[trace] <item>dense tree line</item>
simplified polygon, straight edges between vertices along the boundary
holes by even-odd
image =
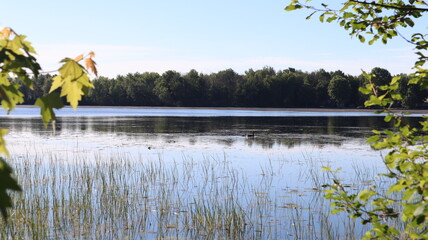
[[[346,74],[341,71],[329,72],[322,69],[311,72],[305,72],[291,68],[284,70],[276,71],[269,66],[259,70],[250,69],[243,74],[239,74],[229,69],[210,74],[203,74],[193,70],[185,74],[170,70],[160,74],[151,72],[127,74],[126,76],[119,75],[114,78],[100,77],[92,81],[95,86],[83,100],[81,105],[134,106],[168,106],[191,107],[284,107],[288,108],[297,107],[362,107],[366,98],[358,89],[369,82],[362,76],[353,76]],[[407,84],[410,77],[403,74],[400,89],[403,98],[397,107],[414,108],[421,105],[428,94],[420,90],[416,86]],[[35,93],[24,89],[25,99],[25,104],[33,104],[36,98],[49,92],[52,75],[41,75],[35,82]],[[373,83],[380,86],[389,82],[393,77],[387,69],[375,68],[370,72],[376,76],[372,79]]]

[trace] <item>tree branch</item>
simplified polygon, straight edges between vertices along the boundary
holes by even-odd
[[[401,7],[384,4],[374,3],[376,2],[370,2],[355,0],[350,0],[348,1],[353,2],[365,5],[371,5],[376,6],[383,7],[391,9],[402,10],[419,11],[427,11],[428,13],[428,8],[424,8],[410,7]]]

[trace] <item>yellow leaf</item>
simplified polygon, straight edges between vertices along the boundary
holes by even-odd
[[[87,58],[85,61],[86,69],[92,71],[97,77],[97,70],[95,64],[96,66],[95,60],[94,62],[91,58]]]
[[[94,87],[89,78],[83,66],[82,66],[72,59],[67,58],[60,61],[64,64],[60,67],[59,72],[61,74],[53,78],[52,87],[51,85],[50,93],[56,89],[61,88],[60,96],[63,97],[65,96],[67,101],[75,109],[80,101],[82,96],[86,93],[88,89]],[[88,67],[96,72],[95,63],[91,59],[88,63],[88,59],[84,60],[86,61]]]
[[[89,58],[94,58],[95,57],[95,53],[92,51],[88,54],[89,56]]]
[[[61,75],[58,75],[54,77],[53,76],[52,81],[53,81],[51,85],[51,87],[49,93],[53,92],[54,91],[63,85],[63,79]]]
[[[80,55],[74,59],[77,63],[78,62],[82,60],[83,58],[83,54]]]
[[[0,154],[4,154],[8,157],[9,157],[9,153],[6,147],[6,143],[3,137],[8,133],[8,130],[6,129],[0,129]]]
[[[82,85],[80,82],[76,81],[65,81],[62,88],[61,95],[62,96],[66,96],[67,102],[69,102],[71,106],[72,106],[75,110],[77,106],[79,101],[81,100],[81,96],[84,94],[82,90]]]

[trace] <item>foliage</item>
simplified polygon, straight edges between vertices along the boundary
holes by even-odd
[[[332,200],[333,213],[347,211],[351,218],[361,218],[363,224],[371,224],[372,229],[365,234],[364,239],[428,239],[428,135],[428,120],[422,121],[420,128],[413,128],[403,123],[403,115],[398,114],[391,110],[395,103],[403,100],[403,84],[400,91],[401,76],[391,77],[380,69],[374,69],[371,74],[363,73],[368,82],[365,87],[359,88],[362,93],[369,95],[369,99],[365,102],[365,106],[377,106],[383,108],[386,122],[393,121],[395,129],[381,132],[374,130],[374,135],[367,140],[374,149],[385,149],[390,150],[384,159],[388,173],[381,176],[391,180],[391,184],[385,192],[373,186],[358,193],[354,193],[343,185],[336,175],[336,171],[325,168],[333,177],[334,184],[329,185],[325,197]],[[304,8],[314,10],[308,18],[319,12],[319,21],[336,22],[353,36],[358,37],[361,42],[365,42],[366,37],[370,36],[369,45],[379,39],[386,44],[388,40],[400,34],[399,27],[414,27],[414,19],[421,18],[428,10],[428,5],[423,1],[410,0],[406,2],[398,0],[379,1],[345,1],[339,10],[334,10],[322,2],[320,6],[307,5],[309,1],[302,3],[297,0],[293,0],[286,8],[287,11]],[[416,53],[418,57],[414,67],[415,71],[407,83],[419,86],[425,92],[428,85],[428,70],[423,67],[428,58],[426,52],[428,48],[428,43],[425,39],[427,35],[420,33],[414,33],[408,42],[414,44]],[[400,217],[403,227],[401,228],[392,224],[391,220]]]
[[[196,107],[334,107],[338,106],[345,107],[363,107],[367,97],[358,92],[358,88],[366,85],[369,81],[363,76],[354,76],[345,74],[340,70],[328,72],[322,69],[311,72],[305,72],[294,69],[288,69],[277,71],[270,67],[264,67],[263,69],[255,70],[250,69],[243,74],[236,73],[232,68],[209,74],[203,74],[193,70],[184,74],[174,71],[169,71],[162,74],[149,72],[120,75],[113,78],[99,77],[91,82],[96,87],[90,89],[89,94],[82,98],[81,105],[139,106],[173,106]],[[46,94],[50,91],[53,76],[41,74],[38,78],[32,79],[34,90],[23,88],[24,104],[34,104],[36,99]],[[346,78],[350,85],[348,102],[338,104],[328,93],[328,87],[332,79],[339,76]],[[422,104],[424,96],[422,92],[415,89],[409,91],[407,85],[401,81],[400,90],[403,96],[403,100],[397,103],[396,107],[417,108]],[[409,75],[401,74],[402,78],[410,79]],[[385,69],[375,68],[380,69],[388,75],[392,75]]]
[[[335,76],[330,82],[328,86],[328,93],[331,98],[335,101],[340,104],[345,104],[349,101],[351,94],[351,86],[349,80],[344,77],[340,76]]]
[[[7,219],[7,208],[12,207],[12,202],[10,197],[8,194],[8,190],[21,191],[21,187],[19,186],[17,182],[12,176],[12,169],[8,164],[3,158],[0,158],[0,210],[2,215],[4,219]]]
[[[26,41],[26,36],[17,34],[11,28],[3,28],[0,34],[0,93],[1,103],[4,109],[9,113],[14,109],[16,105],[24,102],[24,95],[22,91],[27,91],[35,89],[35,80],[38,78],[41,68],[34,56],[36,53],[30,42]],[[59,70],[59,74],[52,78],[52,85],[47,95],[38,97],[35,101],[35,105],[40,106],[43,121],[46,125],[51,121],[56,119],[53,109],[58,109],[64,106],[63,101],[60,97],[65,97],[66,101],[74,108],[76,108],[81,97],[84,94],[93,86],[89,79],[87,69],[97,74],[94,60],[92,60],[95,55],[91,52],[85,57],[81,55],[74,59],[66,58],[61,61],[63,64]],[[8,193],[8,190],[20,191],[21,189],[14,178],[11,167],[6,162],[3,158],[0,158],[0,211],[5,220],[7,217],[7,208],[12,206],[11,199]],[[5,140],[3,138],[7,131],[6,129],[0,129],[0,154],[8,156]],[[79,62],[85,60],[86,70]]]

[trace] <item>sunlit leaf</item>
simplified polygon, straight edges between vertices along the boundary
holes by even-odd
[[[9,39],[10,35],[11,35],[12,31],[10,28],[4,27],[1,32],[1,36],[6,39]]]
[[[87,58],[85,61],[86,67],[86,69],[92,71],[97,77],[97,72],[96,65],[95,60],[94,62],[91,58]]]
[[[78,62],[82,60],[83,58],[83,54],[80,55],[74,59],[77,63]]]
[[[60,75],[53,78],[52,88],[51,86],[50,93],[61,87],[60,95],[61,97],[65,96],[67,101],[73,108],[77,107],[78,103],[88,88],[93,88],[93,85],[90,80],[84,68],[73,59],[66,58],[61,61],[63,64],[59,70]]]

